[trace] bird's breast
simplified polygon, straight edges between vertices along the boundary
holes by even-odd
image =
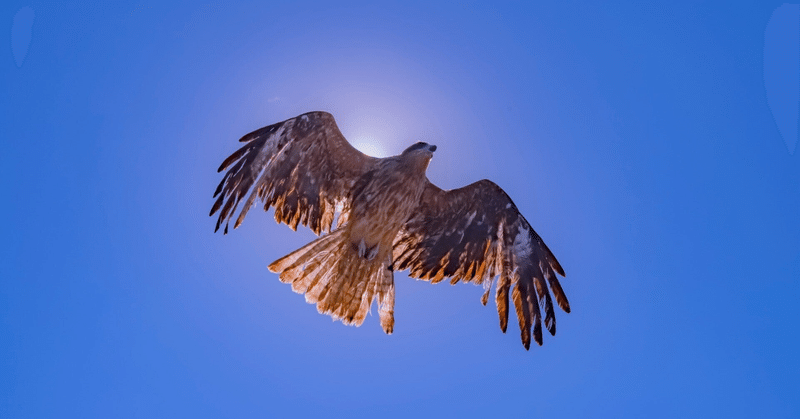
[[[350,217],[350,236],[355,246],[371,248],[376,245],[386,243],[390,245],[399,230],[416,208],[425,185],[426,178],[405,173],[400,170],[387,173],[375,173],[364,187],[353,199],[353,205]],[[364,244],[360,244],[363,238]]]

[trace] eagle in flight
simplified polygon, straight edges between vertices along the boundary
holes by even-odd
[[[300,223],[321,237],[270,264],[268,268],[321,312],[350,325],[361,325],[376,298],[381,327],[389,335],[394,325],[394,271],[409,270],[411,277],[437,283],[448,277],[452,285],[460,281],[484,285],[482,304],[487,303],[492,282],[497,278],[495,298],[502,331],[506,331],[509,313],[509,296],[513,300],[525,348],[529,350],[532,331],[535,342],[542,345],[542,322],[552,336],[556,331],[555,315],[551,294],[566,313],[571,307],[555,273],[566,275],[558,261],[504,191],[492,181],[482,180],[458,189],[444,191],[429,181],[425,172],[437,146],[421,142],[411,145],[399,155],[385,158],[369,157],[351,146],[339,130],[331,114],[324,112],[311,112],[251,132],[240,139],[244,145],[222,162],[217,172],[227,171],[215,191],[211,217],[219,211],[215,232],[224,224],[224,233],[241,200],[245,200],[233,227],[238,228],[257,199],[263,202],[265,211],[275,207],[274,218],[295,230]]]

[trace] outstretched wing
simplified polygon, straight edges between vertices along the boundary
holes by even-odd
[[[547,282],[559,306],[566,312],[570,311],[569,303],[555,273],[565,276],[564,271],[554,256],[504,191],[491,181],[483,180],[462,188],[445,191],[430,183],[426,187],[417,213],[410,218],[395,239],[393,253],[395,270],[410,269],[411,277],[438,282],[449,276],[453,285],[460,280],[482,284],[486,289],[481,302],[486,305],[491,284],[495,277],[500,275],[496,287],[496,302],[500,319],[500,327],[505,333],[508,320],[508,304],[509,290],[515,306],[525,348],[529,349],[532,327],[535,341],[542,345],[542,309],[546,327],[553,336],[556,330],[554,309]]]
[[[215,231],[224,223],[224,233],[228,232],[228,224],[240,201],[250,191],[249,195],[235,223],[234,228],[240,225],[257,197],[263,202],[265,211],[274,205],[276,221],[285,223],[295,230],[298,224],[306,225],[317,234],[330,231],[335,213],[340,211],[339,226],[346,220],[350,206],[349,191],[360,176],[372,169],[379,159],[367,156],[350,145],[340,132],[332,116],[325,112],[311,112],[260,129],[246,135],[238,141],[248,143],[227,158],[219,167],[218,173],[230,167],[219,184],[214,194],[216,200],[210,212],[212,216],[220,209]]]

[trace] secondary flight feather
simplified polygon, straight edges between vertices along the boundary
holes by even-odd
[[[440,189],[428,180],[425,172],[437,146],[421,142],[412,145],[399,155],[385,158],[370,157],[353,148],[340,132],[332,116],[325,112],[311,112],[257,130],[240,138],[244,145],[223,161],[218,171],[227,171],[215,191],[211,217],[219,211],[215,232],[224,225],[224,234],[240,203],[244,202],[234,223],[234,229],[241,224],[250,208],[259,201],[267,212],[273,206],[275,220],[294,229],[303,224],[321,237],[272,263],[269,268],[322,313],[348,324],[361,325],[375,300],[381,325],[386,333],[392,333],[394,325],[394,271],[410,270],[409,276],[435,283],[448,278],[452,284],[461,281],[484,285],[485,290],[481,302],[486,305],[493,282],[501,329],[506,332],[509,314],[509,297],[515,307],[523,344],[528,350],[532,338],[542,345],[542,324],[553,336],[556,331],[553,297],[561,309],[569,313],[570,305],[557,277],[566,275],[558,261],[504,191],[490,180],[482,180],[461,188],[447,191]]]

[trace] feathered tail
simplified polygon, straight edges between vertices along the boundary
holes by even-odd
[[[306,301],[316,305],[319,313],[326,314],[348,325],[361,325],[370,309],[373,299],[377,298],[381,326],[388,335],[393,331],[394,292],[393,273],[389,268],[391,254],[384,260],[378,257],[371,258],[360,256],[358,250],[353,248],[345,229],[339,229],[310,243],[269,265],[270,272],[280,273],[280,280],[285,283],[291,283],[293,291],[305,295]]]

